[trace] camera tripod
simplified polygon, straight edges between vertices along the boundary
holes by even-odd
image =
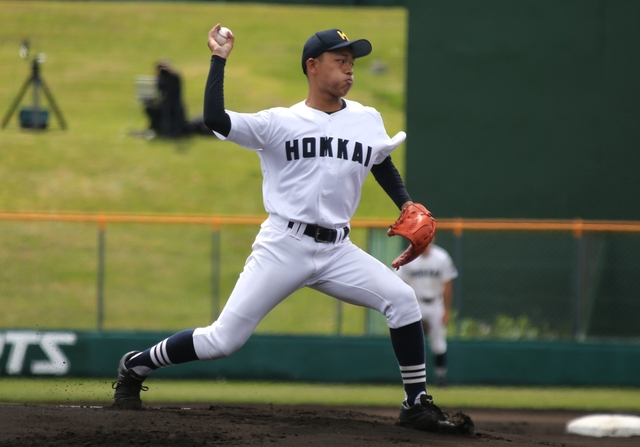
[[[44,129],[46,126],[46,121],[41,114],[39,93],[41,89],[48,100],[61,128],[64,130],[66,129],[66,123],[59,108],[57,106],[51,92],[42,78],[40,71],[38,58],[34,58],[32,64],[32,70],[30,75],[25,82],[17,96],[2,121],[2,128],[4,129],[8,123],[16,109],[20,103],[29,86],[33,86],[33,105],[31,111],[32,116],[29,124],[22,127],[30,127],[36,129]]]

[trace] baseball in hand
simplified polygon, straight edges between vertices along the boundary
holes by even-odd
[[[230,29],[226,27],[221,27],[214,37],[217,43],[221,45],[224,45],[228,40],[227,36],[231,33]]]

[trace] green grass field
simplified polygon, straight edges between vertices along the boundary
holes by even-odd
[[[52,115],[48,132],[21,131],[16,114],[0,133],[0,211],[171,213],[186,214],[263,215],[259,159],[251,152],[210,137],[195,137],[180,142],[148,141],[131,135],[147,126],[141,105],[135,99],[134,76],[153,74],[155,63],[162,58],[171,61],[182,75],[188,117],[200,116],[210,54],[205,42],[208,30],[219,21],[231,28],[238,39],[226,70],[226,107],[239,111],[256,111],[276,105],[288,106],[305,98],[307,85],[299,63],[303,43],[314,31],[339,26],[352,38],[367,37],[375,47],[372,55],[357,62],[356,83],[350,98],[375,107],[383,114],[390,135],[404,129],[404,88],[406,45],[406,11],[400,8],[320,7],[247,4],[160,2],[47,2],[2,1],[0,21],[0,112],[4,116],[30,71],[30,64],[18,56],[23,39],[31,41],[31,55],[46,53],[42,74],[69,126],[62,132]],[[105,329],[173,330],[211,322],[210,231],[208,227],[114,224],[106,228]],[[26,327],[92,329],[96,324],[97,227],[91,224],[0,222],[0,328]],[[311,291],[301,291],[281,306],[260,325],[257,332],[330,333],[335,330],[336,303]],[[225,228],[222,235],[221,300],[228,296],[249,252],[257,227]],[[398,212],[373,179],[367,180],[357,217],[382,217],[392,221]],[[360,309],[344,308],[343,333],[362,334],[364,318]],[[176,300],[188,301],[189,306],[176,312]],[[362,246],[366,235],[355,233],[352,239]],[[402,170],[403,146],[394,158]],[[382,63],[388,68],[383,73],[370,69]],[[31,89],[24,97],[23,105],[31,105]],[[380,33],[381,29],[397,29],[398,33]]]
[[[307,81],[300,69],[300,53],[305,39],[316,30],[334,26],[341,27],[353,37],[366,37],[373,42],[374,53],[356,64],[356,83],[351,98],[377,107],[384,117],[390,135],[404,128],[404,93],[406,12],[402,9],[295,7],[251,4],[144,2],[3,2],[0,32],[0,105],[6,111],[29,73],[29,64],[17,55],[23,38],[31,41],[31,56],[44,52],[48,59],[42,66],[43,77],[53,92],[70,128],[65,132],[57,131],[57,123],[52,116],[51,131],[44,133],[22,132],[15,117],[1,133],[0,210],[94,211],[239,214],[263,213],[260,190],[261,176],[257,156],[214,138],[195,138],[181,143],[151,142],[129,136],[131,131],[143,129],[147,123],[140,105],[134,98],[134,76],[153,74],[155,62],[168,58],[183,76],[184,96],[189,116],[201,115],[203,90],[208,71],[210,54],[205,42],[208,30],[219,20],[233,29],[237,41],[226,72],[226,106],[233,110],[250,112],[277,105],[288,106],[305,98]],[[360,212],[364,216],[393,216],[397,212],[374,183],[369,181]],[[389,67],[385,73],[375,73],[369,69],[377,60]],[[398,34],[380,33],[383,24],[386,29],[398,29]],[[397,159],[402,167],[402,152]]]
[[[318,384],[296,383],[156,380],[150,378],[145,383],[151,389],[142,396],[146,403],[212,403],[269,403],[283,405],[305,404],[326,405],[381,406],[391,407],[399,405],[402,399],[402,389],[400,385]],[[640,411],[640,390],[619,388],[563,388],[454,386],[442,389],[435,388],[429,389],[440,406],[448,407],[463,407],[517,409],[552,409],[598,411]],[[0,383],[0,401],[7,403],[43,403],[70,404],[80,402],[107,405],[112,403],[111,379],[24,379],[4,378]]]

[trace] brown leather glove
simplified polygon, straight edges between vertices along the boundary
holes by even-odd
[[[436,222],[431,213],[423,205],[416,203],[412,203],[404,208],[396,222],[391,226],[387,232],[388,236],[400,235],[410,241],[410,245],[391,265],[397,270],[401,266],[411,262],[423,253],[434,238],[436,226]]]

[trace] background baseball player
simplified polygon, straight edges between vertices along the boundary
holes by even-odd
[[[453,299],[453,285],[452,280],[458,276],[457,270],[450,256],[445,250],[432,242],[423,253],[412,262],[401,267],[397,272],[401,279],[413,288],[416,293],[422,315],[423,327],[429,338],[431,351],[434,356],[435,383],[439,386],[444,386],[447,370],[447,361],[446,357],[447,345],[446,338],[450,312]]]
[[[353,244],[349,238],[349,223],[360,201],[362,186],[370,170],[398,207],[419,217],[427,225],[433,220],[424,207],[413,204],[389,155],[405,138],[404,131],[391,138],[387,135],[380,114],[374,109],[343,98],[353,86],[354,60],[372,52],[371,44],[363,39],[350,41],[342,31],[334,29],[314,33],[304,45],[301,63],[309,85],[306,99],[288,108],[273,108],[253,114],[225,111],[223,84],[225,67],[236,38],[230,32],[220,40],[218,23],[208,34],[208,44],[212,54],[205,92],[204,111],[205,124],[220,137],[256,152],[260,160],[263,176],[263,198],[268,217],[262,224],[244,268],[219,318],[209,326],[182,331],[142,352],[133,351],[123,355],[118,368],[118,379],[115,384],[114,405],[118,408],[140,408],[142,383],[149,373],[158,368],[196,360],[212,360],[228,356],[241,347],[267,313],[293,292],[306,286],[351,304],[378,310],[386,317],[404,385],[405,398],[399,418],[403,424],[417,429],[434,430],[452,425],[426,393],[425,347],[420,312],[414,291],[383,264]]]

